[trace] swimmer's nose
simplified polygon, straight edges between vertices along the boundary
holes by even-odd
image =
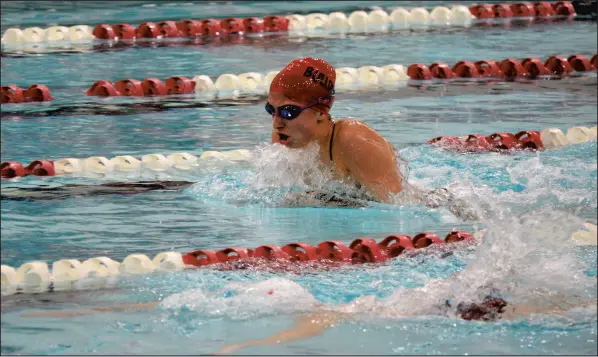
[[[279,129],[284,127],[284,122],[280,116],[276,113],[277,114],[272,115],[273,124],[273,128],[275,129]]]

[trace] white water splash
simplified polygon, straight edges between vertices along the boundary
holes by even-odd
[[[316,304],[316,298],[299,284],[288,279],[280,278],[273,278],[255,283],[232,283],[217,291],[205,292],[200,289],[195,289],[172,295],[162,301],[161,306],[168,309],[179,309],[183,308],[211,316],[227,316],[234,319],[244,319],[253,317],[281,313],[289,313],[313,310]]]

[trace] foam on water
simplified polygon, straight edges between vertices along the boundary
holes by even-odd
[[[162,301],[162,307],[175,310],[184,309],[197,312],[211,316],[227,316],[234,319],[244,319],[262,315],[278,314],[282,312],[289,313],[312,310],[316,302],[315,297],[303,287],[297,283],[288,279],[280,278],[272,278],[260,282],[252,283],[230,283],[221,289],[213,291],[204,291],[200,289],[195,289],[171,295]]]

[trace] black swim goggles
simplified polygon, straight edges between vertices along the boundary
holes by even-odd
[[[334,89],[331,94],[324,97],[318,99],[312,103],[306,106],[302,107],[296,105],[290,104],[281,106],[277,108],[267,102],[265,106],[266,112],[271,115],[275,115],[277,110],[280,116],[280,117],[287,120],[291,120],[296,118],[300,115],[303,110],[308,109],[327,100],[332,98],[334,94]]]

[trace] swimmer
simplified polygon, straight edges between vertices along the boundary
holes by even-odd
[[[288,310],[290,302],[297,315],[293,327],[263,339],[251,340],[226,346],[220,349],[216,354],[228,354],[249,347],[262,346],[287,343],[316,336],[341,323],[356,320],[365,315],[376,315],[385,319],[398,319],[429,315],[489,322],[500,320],[509,320],[529,316],[533,314],[562,315],[574,308],[597,306],[595,301],[583,301],[577,297],[575,303],[568,302],[566,297],[562,296],[550,306],[540,306],[517,304],[495,296],[487,296],[481,303],[467,302],[454,303],[449,300],[425,303],[420,301],[417,309],[409,310],[403,308],[396,310],[392,308],[392,303],[377,300],[375,296],[364,296],[356,299],[349,304],[337,306],[325,304],[317,301],[312,294],[300,285],[288,279],[274,278],[265,281],[247,284],[231,283],[224,289],[205,294],[200,291],[189,291],[172,295],[161,301],[74,310],[41,311],[21,314],[21,317],[40,317],[69,318],[104,313],[151,309],[160,306],[164,308],[179,308],[187,303],[205,307],[209,310],[211,302],[221,307],[228,306],[235,311],[242,307],[248,309],[250,304],[259,310],[268,307],[284,306],[284,311]],[[405,294],[396,298],[401,301],[411,300]],[[431,287],[430,283],[424,287],[408,290],[425,290]]]
[[[250,347],[283,344],[316,336],[344,321],[355,320],[357,316],[349,312],[326,311],[307,314],[298,317],[291,328],[274,334],[266,338],[246,341],[236,344],[228,345],[219,350],[216,354],[230,354],[236,351]],[[510,320],[535,314],[563,315],[568,310],[558,305],[547,307],[541,307],[507,303],[504,299],[487,297],[482,303],[462,303],[458,304],[453,314],[457,317],[466,320],[473,320],[490,322],[498,320]],[[437,308],[440,315],[451,316],[451,306],[449,300],[444,305]],[[595,306],[597,301],[591,301],[578,304],[574,308]],[[416,317],[418,314],[400,316],[400,318]]]
[[[342,196],[333,192],[309,191],[303,194],[292,194],[285,197],[288,204],[300,206],[366,207],[365,201],[392,203],[395,196],[402,191],[407,191],[419,202],[433,208],[445,206],[458,217],[468,220],[475,220],[479,218],[466,203],[457,199],[445,189],[433,190],[424,190],[409,186],[399,168],[401,159],[393,145],[372,128],[361,121],[350,119],[333,119],[329,112],[335,100],[335,88],[336,73],[334,67],[323,60],[307,57],[290,63],[276,75],[271,84],[265,110],[272,118],[273,127],[270,141],[274,144],[280,144],[292,149],[304,148],[313,143],[318,144],[320,162],[331,170],[333,176],[336,180],[354,187],[356,191],[365,192],[360,198]]]
[[[362,188],[377,201],[389,203],[392,195],[400,192],[403,188],[403,180],[397,164],[397,157],[394,147],[372,128],[360,121],[349,119],[334,120],[329,112],[334,102],[336,73],[334,67],[323,60],[310,57],[293,61],[277,74],[271,84],[265,109],[272,117],[273,127],[271,140],[273,144],[280,144],[292,149],[304,148],[313,143],[318,144],[321,163],[329,167],[337,180],[354,184],[357,189]]]

